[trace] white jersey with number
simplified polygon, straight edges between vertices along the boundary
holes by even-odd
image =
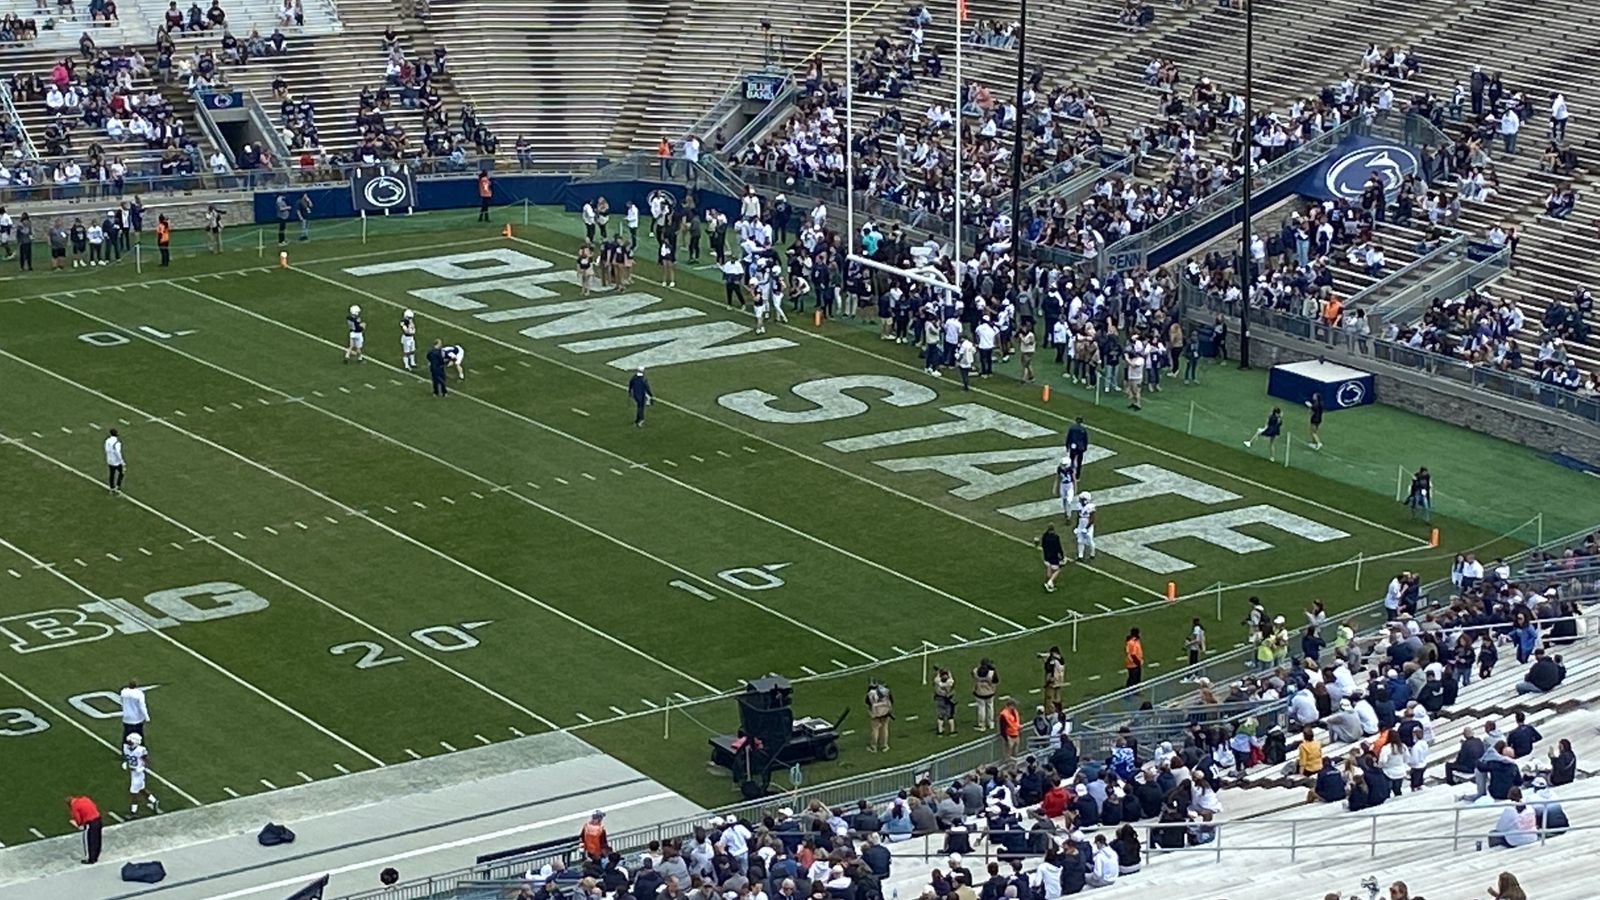
[[[442,350],[447,365],[464,365],[464,349],[459,346],[452,345],[443,347]]]
[[[1077,531],[1088,534],[1092,534],[1094,525],[1093,520],[1096,507],[1092,502],[1079,505]]]
[[[415,335],[416,331],[414,323],[412,319],[403,319],[401,323],[401,346],[404,353],[409,355],[415,353]]]
[[[1065,501],[1071,502],[1075,494],[1075,477],[1072,466],[1059,464],[1057,470],[1060,497]]]
[[[145,789],[146,773],[146,760],[148,756],[148,750],[142,746],[135,747],[124,743],[122,750],[124,768],[127,770],[130,780],[130,793],[139,793]]]

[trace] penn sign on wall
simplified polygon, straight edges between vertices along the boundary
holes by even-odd
[[[410,211],[415,204],[415,184],[411,173],[408,169],[392,172],[379,168],[369,172],[359,171],[351,178],[352,205],[355,210],[363,214],[372,213],[388,214],[395,211]]]
[[[1346,136],[1323,160],[1304,174],[1296,188],[1296,193],[1325,200],[1343,199],[1352,202],[1358,201],[1370,176],[1377,174],[1384,186],[1386,194],[1393,195],[1399,188],[1405,176],[1419,169],[1419,156],[1408,146],[1359,135]]]

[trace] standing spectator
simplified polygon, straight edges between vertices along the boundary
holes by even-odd
[[[1007,697],[997,717],[999,736],[1009,758],[1016,756],[1021,734],[1020,714],[1014,700]]]
[[[953,676],[948,669],[940,668],[936,670],[933,685],[933,695],[936,719],[936,733],[943,735],[948,724],[950,734],[955,734],[956,729],[955,720],[956,704],[954,699],[955,683]]]
[[[1565,138],[1566,127],[1570,114],[1566,100],[1563,94],[1559,92],[1551,92],[1550,97],[1550,136],[1553,141],[1563,142]]]
[[[433,396],[443,397],[448,395],[446,364],[441,339],[435,339],[432,347],[425,356],[429,366]]]
[[[1506,741],[1513,751],[1517,759],[1521,760],[1531,756],[1535,745],[1542,737],[1539,731],[1533,726],[1526,723],[1526,715],[1523,711],[1519,710],[1514,713],[1516,725],[1506,736]]]
[[[83,864],[93,864],[98,861],[102,848],[102,821],[99,809],[88,796],[69,796],[66,801],[69,809],[69,818],[74,827],[80,829],[83,845]]]
[[[477,176],[477,192],[480,203],[480,208],[477,221],[485,223],[490,222],[489,210],[492,193],[491,179],[487,169],[481,169]]]
[[[1419,468],[1412,478],[1406,504],[1411,509],[1413,518],[1420,514],[1425,522],[1431,521],[1431,476],[1426,466]]]
[[[645,406],[653,403],[653,395],[645,375],[645,370],[641,365],[630,379],[628,386],[629,393],[636,405],[635,427],[643,427],[645,420]]]
[[[580,834],[580,843],[585,854],[592,861],[599,862],[609,851],[607,835],[603,822],[605,815],[603,810],[595,810],[582,828]]]
[[[1060,692],[1064,679],[1064,662],[1059,646],[1053,646],[1044,654],[1043,667],[1043,686],[1042,691],[1045,709],[1053,711],[1060,709]],[[1055,543],[1059,557],[1060,547],[1059,538],[1056,538]],[[1053,526],[1047,531],[1047,535],[1054,535]]]
[[[1500,116],[1498,124],[1498,131],[1503,143],[1504,154],[1508,157],[1514,156],[1517,150],[1516,146],[1517,136],[1521,126],[1521,120],[1514,106],[1508,105]]]
[[[1077,416],[1068,430],[1065,439],[1065,443],[1073,473],[1076,478],[1081,478],[1081,472],[1085,452],[1089,443],[1089,433],[1084,425],[1082,416]]]
[[[145,693],[135,679],[130,679],[119,695],[124,741],[130,734],[137,733],[145,737],[145,726],[150,719]],[[117,458],[121,460],[121,444],[117,440]],[[114,429],[110,432],[111,438],[116,438],[116,433]],[[116,489],[120,489],[120,476],[119,483]],[[108,457],[110,440],[108,439]]]
[[[1047,577],[1043,585],[1047,592],[1054,592],[1056,579],[1064,561],[1064,550],[1059,536],[1056,532],[1054,526],[1050,524],[1040,538],[1039,542],[1042,552]],[[1045,693],[1047,703],[1059,704],[1059,677],[1053,689],[1050,683],[1050,662],[1046,661],[1046,680]],[[1061,660],[1057,657],[1058,667]]]
[[[1192,623],[1191,630],[1185,642],[1185,647],[1188,653],[1188,665],[1192,667],[1199,664],[1206,650],[1206,631],[1199,617],[1194,617]]]
[[[1142,669],[1144,662],[1144,656],[1139,628],[1133,627],[1125,639],[1125,662],[1126,678],[1125,687],[1132,687],[1140,683],[1142,679]]]
[[[974,685],[973,692],[976,704],[977,723],[974,730],[980,731],[993,730],[995,726],[995,698],[1000,680],[1000,676],[988,657],[983,657],[972,673]]]
[[[869,683],[869,687],[865,697],[870,723],[869,752],[887,752],[889,748],[889,735],[890,721],[893,717],[893,701],[892,694],[886,686],[874,678]]]

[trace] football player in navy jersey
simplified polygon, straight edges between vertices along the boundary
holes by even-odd
[[[403,367],[408,371],[413,371],[415,367],[415,340],[416,328],[414,322],[414,312],[408,309],[403,312],[400,324],[402,356]]]
[[[363,350],[364,342],[364,325],[360,316],[361,311],[359,306],[353,304],[349,309],[347,320],[349,340],[343,361],[347,363],[353,359],[358,362],[364,362]]]

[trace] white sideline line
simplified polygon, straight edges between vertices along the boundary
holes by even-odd
[[[591,813],[585,811],[512,826],[447,842],[389,854],[329,869],[323,868],[307,869],[302,873],[266,884],[257,885],[210,897],[209,900],[237,900],[286,888],[303,886],[306,882],[322,875],[338,876],[351,872],[369,870],[426,854],[457,849],[475,844],[496,842],[515,835],[587,821]],[[612,812],[676,798],[676,793],[665,791],[605,805],[606,811]]]
[[[210,539],[205,539],[211,546],[228,556],[295,592],[398,646],[407,646],[406,642],[349,611],[333,603],[223,544]],[[415,651],[420,659],[539,722],[554,729],[558,727],[552,721],[490,687],[422,651]],[[126,497],[129,502],[173,526],[198,537],[200,533],[188,525],[133,497]],[[101,482],[99,477],[82,472],[54,458],[27,447],[22,448],[28,452],[55,466],[79,477],[100,488]],[[342,771],[349,771],[336,765]]]
[[[714,686],[596,627],[437,548],[364,513],[325,493],[214,441],[171,423],[163,423],[167,428],[226,455],[244,465],[261,471],[337,507],[346,514],[358,517],[385,532],[561,619],[617,647],[649,661],[678,677],[714,693],[718,692]],[[0,355],[113,404],[143,414],[138,408],[98,390],[75,381],[0,348]],[[502,699],[552,729],[559,727],[552,721],[507,698]],[[97,317],[63,305],[63,307],[95,320],[105,322]],[[107,322],[108,327],[124,330],[112,323]],[[173,351],[190,356],[174,346]],[[78,471],[63,464],[59,465],[72,471]],[[23,448],[31,453],[38,453],[31,448]],[[404,643],[390,637],[396,644]],[[236,374],[240,380],[249,380]]]
[[[530,498],[513,489],[506,489],[507,493],[524,503],[570,524],[625,550],[632,552],[766,613],[869,661],[878,662],[875,656],[803,621],[757,601],[728,587],[719,580],[712,580],[677,565],[661,557]],[[298,403],[303,407],[320,413],[377,439],[431,461],[496,490],[506,487],[471,470],[337,413],[302,399]],[[260,390],[283,395],[282,391],[175,347],[151,341],[157,345],[206,367],[233,377]],[[709,690],[715,690],[710,685],[672,667],[608,635],[607,639],[645,658],[650,659],[670,671]],[[269,319],[267,321],[289,331],[323,343],[322,339]],[[606,451],[610,455],[633,465],[633,460]],[[184,288],[186,292],[213,300],[203,293]],[[579,473],[590,481],[598,480],[588,473]],[[598,634],[605,634],[586,625],[586,629]],[[332,502],[339,502],[325,495],[317,494]],[[96,317],[74,310],[97,321]],[[568,484],[564,479],[557,477],[559,483]],[[413,501],[419,508],[423,505]]]
[[[379,766],[384,765],[380,760],[346,739],[221,665],[213,660],[174,638],[163,629],[148,629],[151,633],[252,693],[343,746],[355,752]],[[101,603],[105,603],[105,598],[65,573],[52,569],[52,573],[60,580],[90,599]],[[0,536],[0,546],[24,558],[36,563],[42,561],[25,550]],[[38,453],[29,447],[29,452]]]
[[[68,715],[60,710],[52,703],[30,690],[0,669],[0,679],[38,705],[103,747],[108,753],[120,755],[120,749],[83,724],[77,719]],[[195,806],[202,805],[201,801],[177,786],[157,771],[150,770],[149,775]]]
[[[722,420],[668,401],[659,401],[671,408],[713,425],[729,429],[756,443],[768,445],[862,483],[955,519],[984,529],[1015,543],[1033,546],[1033,541],[977,521],[963,514],[898,490]],[[892,568],[860,556],[801,530],[793,528],[683,482],[674,480],[678,484],[717,502],[744,511],[805,539],[829,548],[891,576],[915,585],[1003,623],[1015,630],[1025,630],[1024,626],[1000,614]],[[440,319],[452,328],[618,389],[624,387],[610,379],[569,363],[454,322]],[[517,413],[471,395],[465,395],[471,401],[497,409],[543,429],[582,443],[614,457],[625,457]],[[301,274],[388,306],[400,308],[399,304],[379,295],[314,272],[297,270]],[[1109,573],[1096,571],[1104,576],[1139,591],[1160,597],[1163,593]],[[234,304],[212,298],[216,302],[238,309]],[[519,241],[530,246],[543,247],[533,242]]]

